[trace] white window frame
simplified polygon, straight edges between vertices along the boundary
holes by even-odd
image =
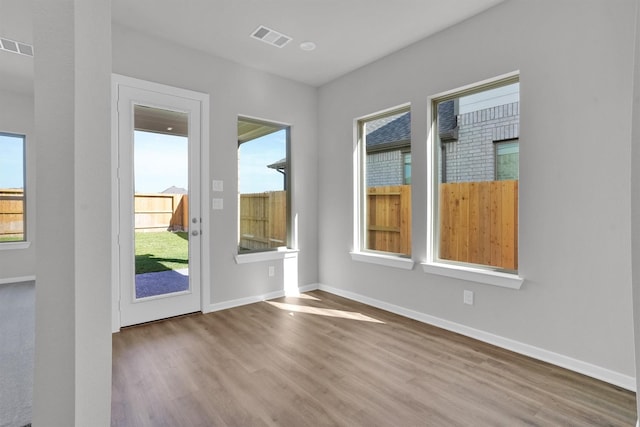
[[[520,289],[525,279],[520,274],[521,263],[519,259],[519,270],[515,273],[500,271],[494,268],[461,263],[445,262],[438,260],[438,243],[439,239],[438,216],[437,211],[438,207],[439,162],[440,150],[437,132],[433,127],[437,125],[436,121],[434,104],[448,98],[457,98],[464,94],[483,91],[493,87],[508,84],[510,80],[514,82],[519,80],[519,70],[444,92],[428,97],[427,113],[428,121],[428,159],[427,163],[430,170],[427,176],[428,193],[427,202],[427,259],[421,263],[424,273],[437,275],[513,289]],[[518,234],[521,225],[518,224]]]
[[[371,250],[364,247],[366,242],[366,208],[367,204],[366,181],[366,148],[363,143],[361,128],[363,122],[373,120],[405,110],[410,112],[411,104],[405,103],[379,112],[357,118],[353,122],[354,140],[353,161],[353,213],[353,248],[350,252],[352,260],[406,270],[412,270],[415,262],[409,257],[394,253]]]
[[[294,254],[298,252],[295,234],[295,229],[292,223],[292,211],[293,195],[292,189],[294,185],[291,163],[291,143],[292,125],[287,123],[245,115],[238,115],[236,120],[242,120],[272,125],[286,131],[286,147],[287,169],[286,184],[287,192],[286,197],[287,209],[286,214],[287,228],[287,236],[285,245],[275,248],[252,250],[243,252],[239,252],[240,233],[240,193],[238,190],[237,201],[237,224],[238,238],[236,244],[236,250],[233,256],[236,264],[245,264],[283,259],[290,254]],[[239,177],[239,169],[236,176]]]

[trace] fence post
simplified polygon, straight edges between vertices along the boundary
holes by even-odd
[[[181,196],[182,210],[182,222],[183,230],[185,231],[189,231],[190,222],[189,213],[189,205],[188,196],[189,195],[185,194]]]

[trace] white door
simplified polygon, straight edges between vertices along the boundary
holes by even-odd
[[[202,101],[190,96],[193,92],[156,85],[130,85],[120,82],[115,85],[117,108],[118,241],[119,309],[120,326],[128,326],[201,310],[201,265],[200,157],[202,133]]]

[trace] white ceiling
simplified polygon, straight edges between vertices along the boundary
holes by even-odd
[[[0,0],[0,37],[6,38],[17,41],[33,44],[33,34],[31,14],[32,14],[32,2],[27,0]],[[15,91],[22,93],[29,93],[33,91],[33,58],[4,51],[0,51],[0,88]]]
[[[113,22],[167,40],[281,76],[312,85],[318,86],[492,7],[504,0],[112,0]],[[0,36],[28,43],[33,43],[30,4],[29,0],[0,0]],[[0,51],[0,88],[8,84],[18,91],[32,84],[32,59],[18,55]],[[294,38],[289,44],[280,49],[250,38],[251,34],[260,24]],[[313,41],[318,47],[313,51],[303,51],[298,47],[302,41]]]
[[[113,0],[113,21],[165,39],[170,40],[252,67],[305,83],[318,86],[463,20],[501,2],[503,0],[187,0]],[[260,24],[294,38],[282,50],[251,38],[251,34]],[[311,53],[298,48],[302,41],[314,41],[318,47]]]

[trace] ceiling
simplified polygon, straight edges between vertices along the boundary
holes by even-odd
[[[188,136],[188,114],[186,113],[162,109],[140,105],[135,105],[134,110],[134,129],[138,131],[143,131],[183,137]]]
[[[238,135],[238,145],[278,131],[285,128],[286,126],[255,120],[244,118],[239,118],[237,123]]]
[[[181,45],[186,46],[251,67],[314,86],[319,86],[485,10],[504,0],[233,0],[112,0],[112,18],[114,23]],[[0,36],[32,44],[31,0],[0,0]],[[31,58],[0,51],[0,87],[10,86],[17,90],[29,89],[33,75]],[[282,48],[278,48],[249,37],[261,24],[293,39]],[[317,47],[314,51],[303,51],[299,46],[304,41],[313,41]]]

